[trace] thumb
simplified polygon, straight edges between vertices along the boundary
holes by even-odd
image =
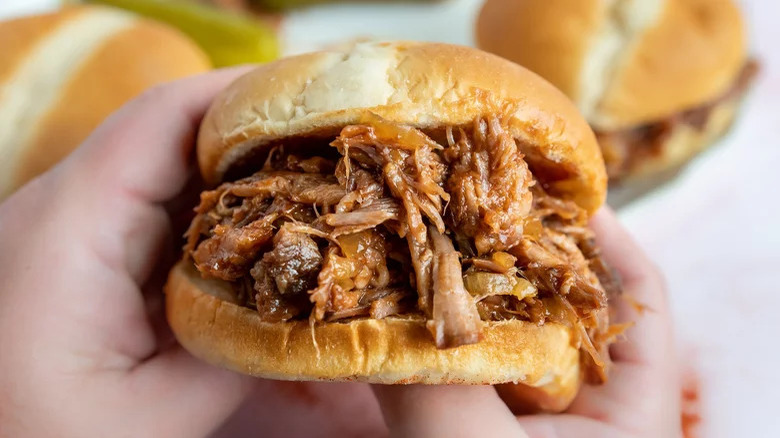
[[[132,371],[132,376],[128,380],[129,394],[156,394],[154,402],[147,405],[136,415],[146,419],[145,424],[152,424],[160,428],[149,436],[175,436],[190,437],[203,436],[214,430],[220,425],[234,412],[249,393],[254,385],[256,379],[212,366],[193,357],[178,345],[141,364]],[[161,405],[173,408],[160,409]]]
[[[518,424],[515,418],[491,386],[467,386],[453,385],[449,386],[403,385],[374,385],[373,390],[378,400],[386,423],[393,437],[460,437],[493,436],[527,438],[528,436]]]
[[[593,438],[624,438],[628,435],[614,426],[609,425],[594,419],[567,414],[557,414],[553,415],[537,415],[520,417],[519,421],[530,436],[535,438],[539,437],[558,438],[568,437]]]

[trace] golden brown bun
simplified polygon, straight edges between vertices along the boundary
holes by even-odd
[[[77,147],[104,118],[123,104],[151,86],[208,70],[209,62],[205,54],[185,36],[167,26],[112,9],[92,7],[71,7],[59,12],[16,19],[0,23],[0,47],[5,48],[0,63],[0,126],[5,130],[4,121],[13,127],[0,137],[0,199],[30,179],[43,172]]]
[[[218,280],[204,280],[189,262],[181,262],[171,271],[166,288],[166,304],[168,320],[179,342],[191,353],[211,363],[254,376],[285,380],[359,381],[388,384],[422,383],[427,384],[494,384],[508,382],[521,382],[540,388],[545,397],[568,397],[577,390],[580,380],[579,351],[571,346],[569,330],[563,326],[551,323],[542,326],[520,321],[486,323],[483,340],[476,344],[445,350],[437,350],[422,319],[387,318],[382,320],[364,319],[343,323],[317,323],[312,330],[308,321],[277,323],[263,323],[256,311],[235,304],[228,285]]]
[[[609,130],[625,128],[654,121],[713,100],[723,94],[734,82],[747,58],[744,24],[736,4],[731,0],[632,0],[611,3],[592,0],[487,0],[477,24],[477,39],[480,47],[517,62],[539,73],[559,87],[573,99],[590,123],[597,129]]]
[[[542,388],[530,386],[523,384],[508,383],[495,386],[498,394],[510,410],[517,415],[525,415],[543,412],[560,412],[567,409],[578,393],[579,385],[549,385]]]
[[[506,58],[527,68],[548,80],[576,102],[580,92],[580,83],[579,78],[584,60],[590,47],[589,39],[583,37],[591,34],[603,19],[605,2],[597,0],[487,0],[482,9],[477,22],[476,35],[478,46],[482,49]]]
[[[498,57],[470,48],[441,44],[396,42],[392,43],[360,43],[347,50],[314,53],[285,59],[261,66],[235,82],[214,101],[201,126],[197,151],[201,172],[209,183],[218,183],[231,166],[251,153],[257,153],[276,141],[290,137],[313,136],[335,136],[345,125],[358,123],[369,111],[391,121],[428,129],[470,124],[475,118],[506,111],[511,132],[517,138],[536,177],[546,183],[554,194],[573,200],[592,213],[603,203],[606,189],[606,177],[601,154],[591,130],[568,99],[548,83],[522,67]]]

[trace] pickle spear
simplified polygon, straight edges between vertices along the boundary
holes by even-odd
[[[221,67],[249,63],[262,63],[277,59],[280,50],[277,37],[274,31],[264,23],[246,16],[218,10],[212,7],[179,1],[141,0],[86,0],[87,3],[116,7],[136,13],[140,15],[161,21],[177,28],[191,38],[207,53],[215,67]]]
[[[281,10],[293,8],[317,5],[329,3],[382,3],[392,3],[395,1],[387,0],[311,0],[247,0],[252,6],[263,9],[274,10]],[[413,3],[435,2],[440,0],[403,0],[404,2]]]

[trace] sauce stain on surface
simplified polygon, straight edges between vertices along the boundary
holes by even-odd
[[[697,374],[689,371],[683,377],[681,395],[681,419],[683,438],[695,438],[700,437],[700,425],[702,421],[701,410],[701,381]]]

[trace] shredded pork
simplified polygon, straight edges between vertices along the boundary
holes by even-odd
[[[533,183],[533,178],[513,137],[502,127],[497,117],[488,120],[480,119],[475,122],[470,136],[461,128],[456,142],[451,128],[447,130],[448,147],[443,154],[450,164],[452,170],[446,185],[452,199],[449,217],[452,229],[473,240],[478,254],[500,251],[516,246],[523,238],[524,219],[529,215],[532,204],[532,195],[529,188]]]
[[[760,68],[757,60],[749,60],[743,67],[733,84],[725,93],[713,100],[696,107],[673,114],[663,119],[631,128],[612,131],[595,131],[602,148],[609,178],[616,181],[627,176],[644,161],[658,156],[663,153],[663,146],[669,137],[673,133],[681,126],[686,126],[699,131],[705,130],[711,120],[716,108],[724,102],[737,102],[746,94],[758,73]]]
[[[430,227],[430,236],[434,250],[432,267],[433,279],[433,318],[428,322],[428,327],[434,337],[435,342],[438,348],[447,348],[479,342],[482,324],[474,301],[465,288],[463,281],[463,275],[459,256],[449,238],[443,235],[434,227]]]
[[[619,293],[619,282],[601,257],[586,224],[588,214],[574,203],[548,194],[536,180],[519,147],[499,117],[481,118],[466,126],[449,128],[435,136],[371,116],[364,124],[348,126],[330,143],[330,153],[310,152],[308,156],[282,146],[274,147],[261,171],[204,193],[186,237],[185,251],[203,275],[231,282],[248,307],[256,308],[263,319],[274,322],[305,319],[335,322],[363,318],[380,319],[395,316],[425,319],[437,348],[450,348],[480,342],[484,321],[520,319],[539,324],[554,322],[571,326],[575,343],[587,353],[592,381],[603,378],[605,347],[611,338],[606,309],[609,297]]]

